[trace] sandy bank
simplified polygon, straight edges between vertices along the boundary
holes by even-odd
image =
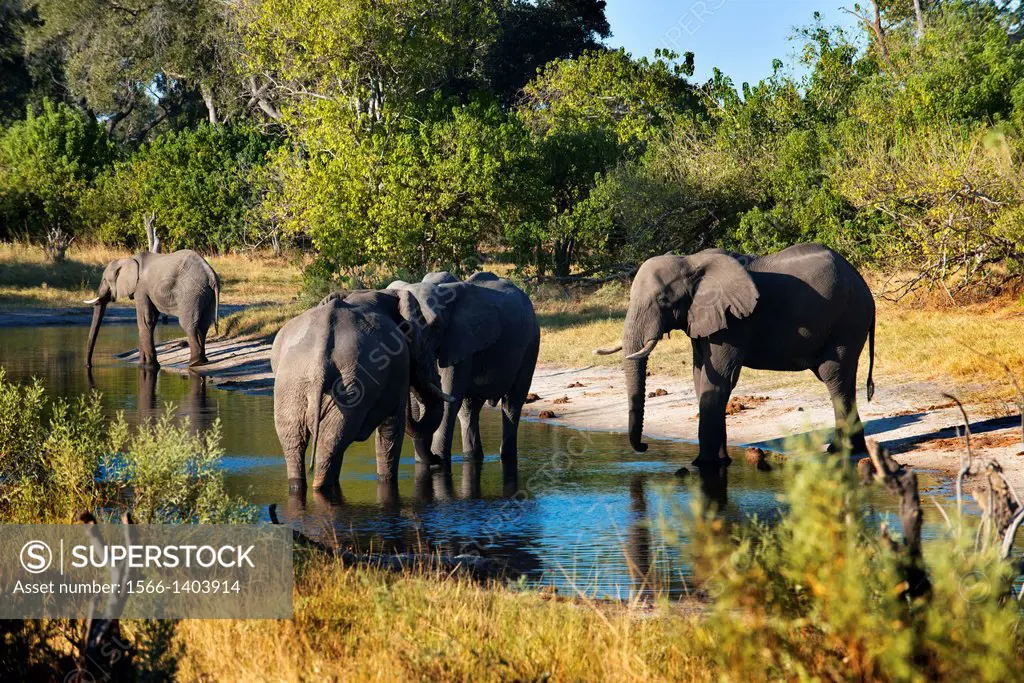
[[[963,423],[958,409],[943,394],[965,395],[969,387],[925,381],[903,381],[890,377],[876,377],[877,391],[872,403],[866,403],[861,385],[860,408],[869,436],[901,453],[900,460],[916,467],[956,473],[963,448],[957,430]],[[830,438],[834,416],[825,388],[807,372],[805,377],[781,387],[761,380],[742,379],[734,394],[733,410],[728,419],[729,439],[733,448],[754,445],[781,452],[786,437],[805,435]],[[526,406],[525,417],[581,429],[625,432],[628,423],[623,377],[616,366],[573,368],[543,365],[537,367],[531,391],[540,398]],[[272,394],[273,380],[269,364],[270,345],[263,340],[212,340],[208,345],[209,364],[199,370],[219,387],[259,394]],[[1021,441],[1020,418],[1015,405],[967,404],[975,452],[998,457],[1013,484],[1024,489],[1024,452]],[[647,391],[658,395],[648,398],[644,433],[647,437],[696,441],[698,421],[694,389],[690,383],[664,374],[648,377]],[[159,345],[158,354],[165,371],[188,373],[188,350],[174,341]],[[137,360],[135,351],[120,356],[126,363]]]

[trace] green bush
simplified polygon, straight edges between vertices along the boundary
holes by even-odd
[[[66,105],[45,100],[39,113],[28,110],[26,118],[13,124],[0,134],[0,239],[19,237],[40,238],[52,229],[59,229],[69,234],[75,234],[81,222],[82,203],[96,176],[113,159],[114,150],[100,126]]]
[[[951,529],[924,544],[924,555],[932,590],[926,595],[909,599],[903,569],[906,557],[884,538],[867,493],[846,458],[822,458],[807,447],[786,463],[789,479],[782,502],[786,510],[779,524],[752,523],[726,533],[721,519],[697,513],[691,540],[698,576],[715,597],[711,611],[700,627],[707,653],[728,679],[745,680],[754,672],[758,680],[791,679],[924,681],[929,680],[1012,680],[1024,662],[1024,642],[1018,629],[1020,616],[1016,600],[1006,600],[1015,566],[999,558],[994,548],[976,552],[974,545],[976,519],[960,534]]]
[[[9,381],[0,367],[0,482],[0,520],[4,523],[73,523],[83,511],[104,519],[122,510],[131,513],[138,523],[217,523],[250,522],[255,519],[255,508],[227,494],[218,462],[223,453],[219,446],[219,425],[203,435],[193,434],[188,423],[176,424],[169,415],[132,431],[120,417],[111,423],[103,417],[98,393],[72,400],[50,400],[39,382],[23,386]]]
[[[94,231],[101,240],[109,244],[137,248],[147,246],[143,218],[152,215],[158,234],[168,249],[190,248],[206,252],[223,252],[260,241],[264,227],[254,209],[258,200],[257,187],[250,181],[266,162],[267,155],[276,143],[272,138],[247,127],[217,127],[202,123],[196,129],[165,133],[122,161],[100,179],[88,202]]]

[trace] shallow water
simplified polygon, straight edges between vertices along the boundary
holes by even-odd
[[[506,489],[497,452],[501,427],[496,411],[486,410],[480,424],[487,457],[482,465],[466,464],[456,455],[452,477],[432,476],[417,469],[408,439],[401,460],[398,500],[378,500],[372,440],[354,445],[344,457],[340,497],[328,500],[311,492],[303,499],[289,498],[284,464],[273,424],[273,399],[208,387],[200,377],[146,372],[114,360],[113,355],[137,346],[136,327],[104,326],[98,339],[91,379],[84,367],[86,327],[0,328],[0,363],[13,381],[41,380],[52,395],[73,397],[94,388],[102,392],[104,408],[111,416],[121,411],[132,424],[159,415],[172,403],[175,414],[203,430],[220,420],[226,454],[224,465],[230,489],[259,505],[266,519],[269,504],[278,504],[278,517],[312,535],[357,548],[439,549],[447,553],[471,551],[506,560],[533,584],[548,584],[601,597],[629,597],[652,587],[674,596],[694,588],[686,561],[686,538],[681,529],[665,520],[689,511],[693,484],[673,476],[676,469],[696,456],[693,444],[653,440],[646,454],[633,453],[622,434],[585,432],[525,419],[520,428],[518,482]],[[777,517],[782,476],[778,468],[765,474],[747,465],[738,451],[729,470],[727,490],[717,486],[714,492],[728,519]],[[893,510],[892,500],[882,494],[875,496],[879,511]],[[181,336],[178,327],[160,328],[157,339]]]

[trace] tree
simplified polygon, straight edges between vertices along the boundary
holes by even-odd
[[[349,108],[362,125],[372,126],[381,122],[386,115],[399,116],[404,106],[420,101],[456,81],[473,80],[481,59],[494,38],[496,20],[492,4],[468,0],[442,0],[425,4],[414,0],[298,0],[244,0],[238,4],[237,17],[247,53],[247,69],[273,84],[268,88],[278,101],[291,105],[293,118],[287,123],[302,126],[303,106],[317,108],[322,100]]]
[[[256,189],[249,180],[265,163],[275,141],[249,127],[217,127],[204,123],[193,130],[164,133],[129,158],[115,164],[112,171],[103,177],[89,197],[90,220],[97,235],[106,242],[144,248],[149,244],[143,228],[150,215],[162,242],[172,249],[189,248],[207,252],[223,252],[247,244],[260,227],[252,212],[257,200]]]
[[[229,120],[240,112],[239,97],[243,79],[236,73],[234,37],[225,5],[216,0],[122,0],[115,3],[102,0],[40,0],[38,10],[42,25],[28,36],[29,52],[47,48],[58,51],[64,64],[64,81],[72,99],[82,105],[83,109],[104,122],[108,135],[138,143],[161,129],[173,129],[205,119],[215,124]]]
[[[535,167],[540,176],[541,185],[549,189],[547,216],[531,231],[517,231],[512,237],[521,252],[525,250],[523,240],[535,240],[537,274],[542,275],[549,260],[557,277],[566,277],[580,255],[581,224],[570,217],[574,207],[586,199],[594,185],[595,178],[621,161],[639,156],[651,140],[678,115],[693,108],[692,92],[684,76],[692,72],[692,56],[688,55],[685,64],[675,64],[673,53],[659,53],[653,62],[646,59],[634,60],[624,50],[587,52],[576,59],[555,61],[546,66],[524,89],[517,112],[531,132],[538,161]]]
[[[81,203],[95,177],[113,158],[114,150],[100,126],[66,105],[44,101],[41,112],[37,115],[30,109],[25,120],[14,123],[0,138],[0,234],[7,239],[20,234],[37,237],[58,231],[65,236],[74,232],[80,217]]]
[[[497,11],[498,33],[483,60],[482,76],[487,85],[503,104],[510,105],[514,103],[521,89],[547,64],[557,59],[573,59],[588,51],[595,51],[602,48],[600,41],[610,35],[610,27],[605,15],[606,2],[602,0],[543,0],[536,2],[521,0],[506,0],[500,4]]]

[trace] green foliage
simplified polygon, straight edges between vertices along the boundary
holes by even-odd
[[[246,127],[218,127],[203,123],[194,129],[168,133],[158,137],[129,158],[115,164],[111,172],[103,176],[88,201],[97,236],[106,243],[145,248],[144,216],[155,216],[155,226],[164,243],[171,249],[189,248],[205,251],[224,251],[256,241],[262,232],[261,220],[253,211],[258,199],[252,177],[260,172],[275,143],[272,138]]]
[[[586,52],[577,59],[553,61],[524,88],[517,113],[530,131],[535,173],[541,190],[541,202],[528,229],[510,233],[511,243],[521,255],[536,247],[535,264],[541,273],[549,262],[557,276],[567,276],[573,264],[595,251],[601,229],[585,221],[589,208],[578,208],[585,202],[600,176],[620,162],[638,157],[678,114],[694,106],[684,74],[692,73],[692,63],[676,64],[676,54],[659,52],[654,61],[632,59],[624,50]]]
[[[175,425],[169,413],[156,423],[145,425],[133,432],[120,417],[110,424],[103,416],[98,393],[68,400],[49,401],[39,382],[24,386],[8,381],[0,367],[0,479],[5,483],[0,492],[0,519],[5,523],[73,523],[83,511],[104,518],[120,509],[130,512],[140,523],[213,523],[252,522],[256,514],[253,507],[228,495],[217,462],[221,456],[219,427],[203,435],[193,435],[188,424]]]
[[[913,599],[905,598],[904,557],[882,537],[867,494],[846,459],[817,457],[809,455],[789,460],[790,481],[783,501],[788,509],[777,525],[756,523],[740,528],[727,540],[720,519],[697,515],[693,551],[707,584],[717,595],[712,611],[701,628],[707,638],[708,653],[727,678],[744,679],[754,670],[764,679],[886,680],[903,681],[946,680],[1012,680],[1024,657],[1024,645],[1018,631],[1019,614],[1015,601],[1004,600],[1014,572],[1011,564],[998,558],[994,550],[975,552],[972,528],[928,541],[925,551],[932,593]]]
[[[114,3],[97,0],[39,0],[35,3],[40,20],[26,36],[26,54],[56,53],[59,65],[54,76],[59,80],[66,97],[91,112],[102,115],[109,135],[136,144],[157,133],[195,124],[200,121],[223,122],[243,112],[242,81],[236,73],[235,56],[238,52],[227,6],[215,0],[120,0]]]
[[[284,206],[282,225],[287,231],[308,235],[335,272],[367,281],[379,280],[381,272],[421,272],[442,267],[458,272],[472,271],[476,263],[476,251],[484,236],[497,234],[516,217],[515,191],[523,189],[515,183],[522,160],[525,132],[515,120],[509,120],[493,102],[477,102],[453,107],[437,100],[416,113],[423,118],[408,116],[377,125],[367,134],[345,104],[322,102],[317,108],[317,116],[305,122],[294,136],[304,149],[283,151],[274,159],[279,186],[269,197],[276,207]]]
[[[97,174],[113,157],[113,149],[100,127],[65,105],[45,101],[39,114],[29,110],[26,119],[15,123],[0,135],[0,237],[9,238],[16,235],[38,236],[55,227],[71,233],[80,217],[81,203]]]

